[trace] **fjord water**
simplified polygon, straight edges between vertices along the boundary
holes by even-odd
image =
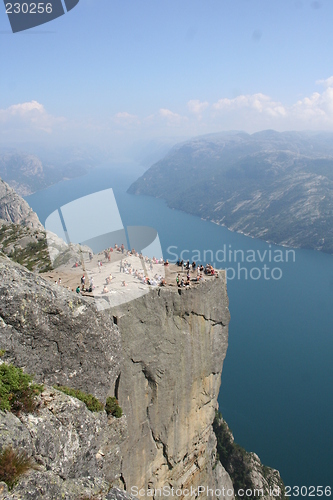
[[[274,256],[279,248],[285,261],[287,249],[241,235],[196,217],[168,208],[162,200],[126,194],[126,189],[142,172],[136,167],[100,167],[81,178],[61,183],[25,198],[44,223],[48,215],[57,208],[77,198],[109,187],[113,187],[123,225],[146,225],[157,229],[165,258],[172,260],[173,254],[182,252],[186,261],[196,250],[200,252],[201,261],[213,261],[208,251],[204,260],[204,250],[211,250],[215,259],[217,250],[239,250],[255,252],[257,262],[241,263],[249,272],[254,267],[261,269],[265,263],[270,269],[258,279],[245,278],[245,270],[241,271],[239,279],[228,279],[231,320],[229,330],[229,346],[222,374],[222,384],[219,398],[220,410],[234,433],[236,441],[248,450],[256,452],[264,464],[278,469],[286,485],[295,486],[332,486],[333,444],[332,422],[333,412],[333,256],[310,250],[295,250],[295,260],[290,253],[288,262],[269,262],[269,250]],[[270,272],[275,266],[282,270],[282,279],[272,279]],[[219,267],[237,267],[237,262],[215,263]],[[252,277],[258,277],[258,271],[252,271]],[[113,214],[101,213],[102,218]],[[223,256],[221,252],[217,256],[222,260]],[[265,255],[264,263],[259,261]]]

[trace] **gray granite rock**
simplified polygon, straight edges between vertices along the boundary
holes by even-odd
[[[0,179],[0,219],[9,222],[39,229],[43,229],[43,227],[39,220],[37,215],[30,207],[27,202],[12,189],[7,183]]]
[[[9,412],[0,412],[0,450],[9,446],[15,450],[24,450],[38,465],[38,471],[33,470],[21,477],[18,483],[8,497],[30,499],[46,498],[55,499],[61,498],[76,499],[80,493],[90,495],[102,491],[106,494],[112,485],[121,485],[121,457],[119,444],[127,437],[127,424],[125,415],[119,419],[108,417],[105,411],[97,412],[90,412],[84,403],[75,398],[66,395],[47,386],[38,398],[38,406],[34,414],[21,414],[19,418]]]
[[[227,351],[229,315],[225,276],[222,271],[218,278],[211,278],[190,289],[179,289],[173,286],[154,289],[147,295],[114,309],[122,335],[123,359],[118,391],[119,401],[128,419],[129,437],[122,447],[123,461],[123,477],[128,490],[132,487],[147,489],[159,488],[166,484],[184,488],[192,486],[207,485],[211,488],[221,486],[224,476],[213,473],[216,451],[216,440],[212,427],[221,380],[223,361]]]
[[[113,323],[113,318],[107,313],[97,313],[93,303],[64,288],[52,284],[0,255],[0,347],[6,351],[4,359],[24,368],[27,373],[35,374],[35,380],[43,383],[66,385],[89,392],[105,401],[107,395],[113,395],[115,382],[120,372],[121,350],[121,340],[119,330]]]
[[[3,359],[23,368],[27,373],[35,373],[35,380],[48,385],[40,396],[37,414],[16,416],[4,414],[13,431],[0,434],[0,445],[11,443],[13,447],[26,448],[41,468],[23,477],[8,498],[64,498],[80,500],[82,482],[90,482],[85,491],[93,492],[96,483],[107,493],[106,485],[118,486],[130,492],[133,485],[147,490],[167,485],[182,488],[205,486],[215,489],[231,486],[230,478],[221,465],[216,466],[216,439],[212,427],[221,380],[221,372],[227,348],[229,315],[225,276],[223,272],[187,290],[174,287],[151,288],[150,293],[123,305],[98,312],[93,302],[47,281],[0,256],[0,348],[6,351]],[[67,385],[93,394],[104,401],[108,395],[116,395],[125,414],[121,419],[107,418],[106,412],[92,413],[80,402],[49,387],[57,383]]]

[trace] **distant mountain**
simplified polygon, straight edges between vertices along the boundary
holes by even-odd
[[[67,148],[62,150],[56,151],[43,152],[41,156],[14,148],[2,148],[0,150],[0,177],[12,187],[22,196],[26,196],[65,179],[69,179],[81,176],[85,174],[91,169],[98,165],[101,159],[99,154],[90,154],[84,149],[80,150]]]
[[[243,132],[229,132],[198,137],[175,146],[164,159],[157,162],[129,188],[128,193],[148,195],[165,199],[169,206],[207,219],[236,231],[272,242],[289,246],[317,249],[333,254],[333,133],[289,132],[279,133],[271,130],[267,130],[250,135]]]

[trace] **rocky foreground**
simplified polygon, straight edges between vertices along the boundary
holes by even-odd
[[[0,411],[0,451],[10,446],[14,449],[23,449],[34,461],[37,467],[21,477],[11,491],[3,482],[0,486],[0,499],[69,500],[118,498],[123,489],[129,494],[141,488],[146,492],[142,498],[149,497],[148,491],[166,486],[183,489],[205,485],[213,490],[225,488],[227,498],[233,498],[233,484],[229,475],[218,459],[216,434],[213,429],[223,363],[227,351],[229,314],[224,272],[218,278],[208,279],[189,289],[179,289],[175,286],[155,287],[143,296],[118,306],[97,311],[94,299],[80,296],[61,286],[53,284],[4,257],[0,257],[0,336],[1,362],[13,364],[34,375],[34,381],[44,384],[44,389],[37,398],[37,407],[31,414]],[[115,396],[124,412],[120,419],[108,414],[103,410],[91,413],[82,401],[53,389],[56,384],[91,393],[104,404],[108,396]]]

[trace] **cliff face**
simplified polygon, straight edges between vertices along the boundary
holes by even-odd
[[[6,258],[0,257],[0,348],[6,351],[5,360],[25,369],[27,373],[35,374],[35,380],[52,385],[56,384],[65,385],[84,390],[91,393],[105,401],[107,395],[113,395],[115,382],[120,372],[121,354],[121,340],[119,330],[113,323],[112,315],[105,313],[96,313],[94,304],[60,286],[54,285],[42,279],[41,276],[30,272]]]
[[[43,472],[79,481],[92,476],[103,481],[118,481],[130,494],[132,487],[151,489],[166,485],[185,488],[203,485],[212,488],[233,488],[229,476],[216,460],[216,440],[212,427],[221,379],[222,366],[227,347],[228,305],[224,275],[180,292],[176,287],[155,288],[145,296],[116,308],[97,312],[92,301],[46,281],[7,259],[0,257],[0,348],[6,351],[3,360],[24,368],[26,372],[35,374],[35,380],[49,384],[63,384],[89,392],[103,400],[109,395],[116,394],[124,412],[119,429],[112,424],[112,432],[105,416],[93,417],[81,416],[89,432],[80,434],[80,419],[76,419],[72,398],[50,394],[50,387],[44,396],[46,403],[31,417],[14,418],[22,433],[28,433],[33,442],[27,450],[40,460],[42,471],[31,473],[34,486]],[[55,442],[63,442],[62,432],[67,436],[65,445],[54,451],[49,442],[53,431]],[[92,467],[78,467],[87,452]],[[15,446],[16,430],[8,439]],[[67,499],[77,498],[69,493]]]
[[[20,196],[6,183],[0,179],[0,218],[8,222],[22,225],[39,229],[44,229],[40,222],[36,213],[31,209],[26,201]]]
[[[123,475],[128,491],[132,487],[158,489],[166,484],[176,487],[185,488],[206,485],[213,489],[223,486],[232,487],[229,477],[220,466],[214,468],[216,453],[216,440],[212,427],[220,385],[222,367],[227,348],[229,315],[225,279],[222,272],[219,278],[202,283],[196,289],[182,290],[168,287],[155,290],[139,299],[117,308],[118,323],[122,336],[123,361],[117,396],[127,417],[129,429],[128,438],[123,447]]]
[[[9,412],[5,413],[0,411],[0,450],[10,446],[14,449],[24,449],[28,455],[33,457],[38,468],[23,476],[12,492],[8,493],[6,485],[0,483],[0,500],[32,499],[37,500],[57,500],[61,499],[72,500],[87,498],[102,492],[104,500],[114,498],[114,491],[109,496],[110,484],[123,487],[119,479],[121,475],[121,458],[119,443],[126,437],[126,417],[119,419],[107,416],[105,411],[93,413],[86,408],[85,404],[50,387],[46,387],[38,399],[38,406],[36,414],[21,414],[20,419]]]

